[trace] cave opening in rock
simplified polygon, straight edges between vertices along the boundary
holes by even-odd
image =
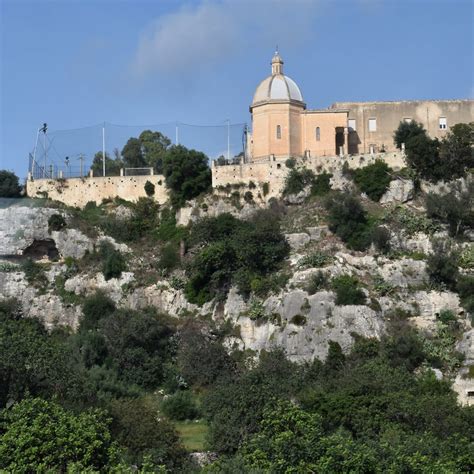
[[[51,260],[57,260],[59,256],[59,253],[54,240],[52,239],[37,240],[35,239],[30,245],[23,250],[23,257],[29,258],[34,260],[38,260],[46,257]]]

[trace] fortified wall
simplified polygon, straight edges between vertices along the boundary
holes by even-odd
[[[69,206],[82,208],[90,201],[100,204],[105,199],[111,199],[118,197],[128,201],[136,202],[139,198],[147,196],[144,187],[146,182],[149,181],[155,185],[155,193],[153,197],[155,201],[161,204],[165,203],[168,199],[168,193],[165,184],[165,178],[161,175],[143,175],[139,176],[86,177],[82,178],[58,179],[28,179],[26,187],[28,196],[34,198],[48,197],[50,199],[59,201]]]
[[[250,163],[244,163],[237,165],[218,165],[214,161],[212,168],[212,188],[235,184],[248,184],[251,180],[256,184],[268,183],[268,191],[267,198],[279,196],[282,192],[289,169],[286,165],[286,159],[281,159],[271,156],[268,160]],[[345,163],[352,169],[360,168],[373,163],[377,160],[381,160],[394,169],[400,169],[406,166],[403,152],[395,152],[348,156],[324,156],[300,158],[296,160],[316,174],[323,172],[334,173],[338,170],[341,171]]]

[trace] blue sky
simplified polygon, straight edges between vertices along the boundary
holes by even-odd
[[[257,84],[269,74],[271,57],[277,43],[285,63],[285,72],[298,83],[309,108],[324,108],[336,101],[465,98],[473,95],[473,2],[469,0],[291,0],[286,1],[256,0],[159,1],[131,0],[1,0],[1,76],[0,167],[13,170],[22,177],[26,175],[28,154],[33,148],[37,128],[45,121],[51,130],[76,128],[105,121],[120,124],[156,124],[176,121],[195,124],[222,124],[228,118],[234,123],[250,122],[248,107]]]

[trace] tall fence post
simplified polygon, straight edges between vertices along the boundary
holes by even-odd
[[[105,161],[106,163],[105,156],[105,122],[103,123],[102,132],[102,149],[103,173],[103,177],[105,177],[106,173],[106,166]]]

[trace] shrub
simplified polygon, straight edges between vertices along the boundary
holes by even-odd
[[[317,272],[317,273],[311,276],[309,281],[305,288],[305,289],[308,293],[308,294],[312,295],[328,286],[328,280],[327,276],[320,271]]]
[[[97,472],[108,466],[111,455],[112,440],[109,429],[110,421],[103,410],[90,410],[77,414],[67,411],[56,402],[46,401],[39,398],[27,398],[1,413],[2,436],[0,446],[0,469],[4,469],[8,472],[67,472],[69,467],[75,466],[78,472]]]
[[[390,241],[390,232],[388,228],[383,226],[378,226],[373,229],[372,234],[372,241],[378,251],[384,254],[389,253],[391,248]]]
[[[296,159],[294,158],[288,158],[285,162],[285,166],[290,169],[294,169],[296,165]]]
[[[145,192],[148,197],[154,196],[155,192],[155,186],[154,184],[147,180],[144,186],[144,188]]]
[[[262,301],[255,299],[251,301],[249,310],[248,311],[248,315],[250,319],[255,320],[263,319],[266,317],[266,313],[265,308]]]
[[[456,317],[452,310],[446,309],[445,309],[440,311],[440,312],[437,316],[437,320],[441,321],[442,323],[447,325],[448,324],[456,321]]]
[[[331,283],[333,288],[336,293],[336,305],[362,305],[366,303],[366,297],[363,291],[359,287],[359,281],[355,278],[351,276],[347,275],[343,275],[333,279]]]
[[[244,198],[245,202],[249,203],[253,202],[253,195],[251,191],[246,191],[244,194]]]
[[[286,177],[285,181],[285,185],[283,191],[283,195],[297,194],[305,189],[305,187],[313,184],[315,179],[314,172],[305,168],[299,170],[292,168]]]
[[[328,254],[324,252],[317,251],[309,255],[307,255],[298,260],[297,266],[301,269],[311,267],[323,267],[331,263],[334,258]]]
[[[172,270],[176,268],[180,265],[180,259],[178,246],[173,242],[169,242],[162,248],[160,257],[158,262],[158,266],[163,269],[167,271]]]
[[[311,195],[316,196],[323,196],[327,194],[331,189],[330,179],[331,179],[333,175],[325,172],[324,173],[318,174],[315,178],[311,186]]]
[[[120,251],[116,250],[110,242],[104,241],[101,243],[99,253],[102,259],[102,272],[106,280],[113,278],[120,278],[122,271],[126,271],[126,263],[124,258]]]
[[[461,275],[457,283],[457,290],[461,299],[461,303],[464,308],[467,312],[471,314],[474,324],[474,276],[470,275]]]
[[[267,196],[269,192],[270,186],[269,188],[269,184],[268,182],[264,182],[262,185],[262,191],[264,196]]]
[[[66,226],[66,222],[64,218],[61,214],[54,214],[49,217],[48,222],[48,228],[49,232],[55,231],[59,231]]]
[[[365,250],[370,244],[370,227],[364,210],[358,199],[352,195],[347,193],[339,193],[332,196],[326,201],[325,206],[328,213],[329,229],[337,235],[351,248],[355,250]]]
[[[48,284],[48,280],[42,266],[33,260],[29,258],[22,262],[21,266],[21,270],[23,271],[28,282],[34,286],[42,288]]]
[[[426,203],[427,213],[430,218],[436,219],[449,225],[449,234],[454,237],[460,235],[467,229],[474,227],[474,180],[468,183],[467,189],[457,193],[456,190],[452,190],[448,193],[442,195],[433,193],[428,194],[426,198]]]
[[[83,317],[80,323],[80,330],[84,330],[86,331],[97,328],[98,323],[100,319],[105,318],[114,312],[116,308],[114,303],[103,291],[97,291],[97,292],[87,297],[84,302],[82,307]]]
[[[161,404],[161,408],[166,416],[171,419],[177,421],[192,420],[198,417],[199,413],[191,392],[187,391],[179,391],[174,394],[164,399]]]
[[[19,180],[17,176],[12,172],[5,170],[0,170],[0,198],[9,198],[20,197],[21,193],[21,187],[19,184]]]
[[[449,289],[454,291],[455,290],[459,272],[456,264],[456,260],[443,246],[439,245],[435,246],[434,253],[429,256],[427,262],[427,271],[431,282],[439,286],[444,286]]]
[[[391,179],[391,174],[392,170],[386,163],[381,160],[376,160],[375,163],[359,169],[355,170],[354,180],[358,187],[363,192],[372,200],[377,202],[388,189]]]
[[[295,314],[290,320],[290,323],[298,326],[302,326],[306,324],[307,320],[308,319],[304,316],[299,314]]]

